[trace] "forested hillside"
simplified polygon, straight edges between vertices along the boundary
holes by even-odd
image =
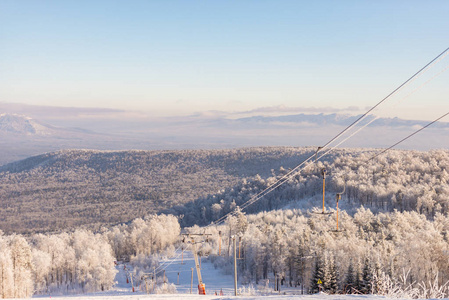
[[[284,166],[294,166],[313,150],[309,148],[248,148],[232,150],[150,151],[110,151],[68,150],[37,156],[0,167],[0,229],[6,232],[28,232],[51,231],[83,225],[88,225],[92,228],[97,228],[103,224],[114,224],[128,221],[178,205],[184,204],[235,185],[243,178],[252,177],[258,174],[265,178],[271,175],[271,170]]]
[[[268,211],[285,207],[287,203],[306,210],[316,206],[321,206],[322,184],[321,170],[325,168],[328,173],[326,181],[326,206],[335,207],[335,193],[345,191],[340,204],[349,211],[353,212],[362,205],[369,207],[375,211],[416,211],[431,219],[437,213],[447,214],[449,210],[449,150],[437,150],[426,152],[398,150],[391,151],[371,159],[380,150],[354,149],[341,149],[325,157],[316,163],[312,162],[298,174],[294,176],[288,181],[247,208],[244,212],[255,213],[264,210]],[[165,212],[183,216],[182,223],[186,227],[195,224],[205,225],[232,211],[236,206],[240,206],[271,185],[289,171],[285,168],[280,168],[275,176],[267,178],[257,177],[252,180],[242,180],[238,184],[219,193],[200,198],[183,206],[177,206]]]
[[[111,288],[115,271],[112,261],[116,259],[129,261],[138,277],[155,269],[163,273],[164,265],[158,262],[162,253],[173,254],[174,248],[189,249],[188,242],[181,247],[180,226],[195,226],[185,228],[186,232],[211,234],[198,249],[199,254],[207,257],[226,272],[232,271],[232,237],[238,237],[239,256],[239,284],[265,284],[276,280],[279,286],[296,287],[298,292],[318,292],[317,282],[322,282],[321,288],[330,293],[372,293],[403,298],[436,298],[449,296],[448,242],[449,220],[449,190],[448,185],[449,151],[391,151],[373,158],[380,151],[372,149],[340,149],[317,161],[313,160],[281,186],[242,211],[238,208],[288,173],[290,168],[315,153],[313,148],[255,148],[222,151],[151,152],[139,151],[117,152],[67,151],[34,157],[2,168],[2,214],[17,201],[21,209],[2,221],[9,226],[19,226],[24,219],[33,217],[23,208],[43,206],[30,224],[46,224],[45,229],[62,228],[61,223],[52,228],[42,221],[49,216],[70,220],[67,225],[113,223],[102,218],[112,212],[127,214],[129,223],[112,226],[98,226],[95,231],[80,229],[56,234],[4,235],[0,232],[0,268],[5,286],[0,289],[2,297],[24,297],[32,294],[73,293],[105,290]],[[320,214],[323,179],[321,169],[326,169],[326,214]],[[338,229],[334,194],[344,191],[340,204]],[[140,196],[151,191],[160,191],[160,201]],[[186,192],[168,193],[177,185],[185,187]],[[197,226],[211,223],[226,215],[222,222],[203,228]],[[54,207],[45,215],[46,199]],[[70,215],[82,208],[91,214]],[[167,211],[173,215],[147,213]],[[139,219],[138,213],[148,216]]]
[[[208,224],[229,212],[266,188],[315,151],[311,148],[247,148],[231,150],[153,151],[130,151],[108,152],[84,150],[74,150],[45,154],[0,167],[0,229],[6,232],[26,232],[55,230],[85,225],[97,228],[103,224],[114,224],[127,221],[153,213],[163,212],[182,216],[181,224],[186,227],[195,224]],[[449,208],[449,189],[448,184],[449,152],[444,150],[426,152],[395,150],[370,160],[378,151],[370,149],[340,149],[311,164],[283,185],[247,208],[246,212],[251,213],[280,208],[293,201],[297,207],[306,209],[318,204],[322,188],[321,169],[326,168],[329,173],[327,184],[327,204],[335,207],[334,194],[346,188],[341,205],[348,209],[364,205],[376,210],[389,211],[396,209],[402,211],[417,211],[431,217],[437,212],[446,213]]]

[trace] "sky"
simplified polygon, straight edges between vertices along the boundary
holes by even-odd
[[[291,108],[334,108],[339,111],[347,107],[358,107],[361,111],[375,104],[449,46],[449,1],[321,1],[264,1],[176,1],[98,0],[94,1],[0,0],[0,102],[69,107],[96,107],[142,111],[161,116],[185,115],[207,111],[237,112],[280,108],[284,114]],[[424,76],[410,85],[392,106],[379,113],[405,118],[434,120],[448,110],[449,72],[443,72],[449,64],[448,56]],[[409,94],[435,76],[433,80],[413,94]]]

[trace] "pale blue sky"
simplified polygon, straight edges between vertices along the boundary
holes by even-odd
[[[433,58],[449,46],[449,1],[243,1],[98,1],[0,0],[0,102],[83,107],[104,107],[148,111],[156,114],[175,115],[210,110],[240,111],[263,107],[283,105],[289,107],[336,107],[358,106],[362,108],[373,105]],[[397,111],[407,112],[401,117],[434,119],[448,109],[449,72],[445,72],[417,93],[399,105]],[[449,64],[447,57],[434,72]]]

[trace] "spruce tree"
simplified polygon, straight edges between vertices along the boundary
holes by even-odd
[[[315,266],[313,275],[311,281],[310,293],[317,293],[321,290],[319,286],[323,287],[324,283],[324,272],[325,274],[324,266],[324,262],[322,257],[317,257],[315,261]],[[321,282],[321,284],[318,283]]]
[[[374,266],[372,278],[372,290],[373,294],[378,294],[379,290],[380,290],[383,283],[382,279],[383,279],[381,267],[381,264],[379,260],[377,260]]]
[[[355,285],[356,277],[352,259],[351,259],[349,264],[346,276],[344,283],[344,292],[348,294],[352,294],[352,290]]]
[[[326,284],[327,285],[327,289],[329,293],[333,294],[337,293],[338,289],[338,273],[337,266],[335,262],[335,258],[330,256],[329,260],[328,269],[328,278],[329,278]]]
[[[362,280],[361,263],[359,259],[357,262],[355,273],[355,280],[354,284],[353,291],[354,292],[358,294],[361,293],[362,288]]]
[[[323,256],[323,276],[322,280],[323,284],[322,285],[323,291],[329,291],[330,287],[329,284],[331,282],[330,269],[330,264],[328,252],[325,252]]]
[[[366,257],[364,261],[364,265],[362,275],[361,289],[359,290],[364,294],[370,294],[372,290],[372,282],[373,278],[372,274],[371,265],[368,257]]]

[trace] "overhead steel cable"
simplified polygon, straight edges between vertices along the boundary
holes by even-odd
[[[315,152],[311,155],[301,163],[291,170],[286,174],[279,179],[274,183],[255,195],[253,196],[243,204],[239,206],[242,210],[253,203],[261,198],[265,195],[281,185],[293,177],[292,173],[302,166],[315,156]],[[210,224],[204,227],[206,227],[206,228],[212,225],[216,225],[221,223],[229,216],[235,213],[235,211],[231,211]]]
[[[388,151],[406,140],[410,138],[421,131],[428,127],[437,122],[443,118],[449,115],[449,112],[447,112],[447,113],[443,115],[431,122],[404,138],[393,145],[387,148],[373,156],[369,159],[366,161],[368,162],[372,160],[382,154]]]
[[[448,53],[449,48],[446,49],[415,73],[399,86],[357,119],[325,144],[324,146],[318,148],[317,152],[310,156],[300,164],[262,191],[252,197],[240,206],[242,210],[246,208],[259,200],[264,196],[272,191],[286,182],[298,173],[300,173],[307,165],[299,170],[300,166],[301,167],[320,152],[329,147],[329,145],[341,137],[345,133],[356,125],[365,118],[368,114],[374,110],[387,100],[393,95],[419,75],[430,66]],[[223,222],[228,216],[235,214],[235,210],[226,214],[214,222],[206,226],[206,228],[212,225],[217,225]],[[367,126],[367,124],[360,129],[335,146],[334,146],[321,155],[318,159],[327,154],[348,139]]]
[[[169,266],[175,262],[175,260],[179,258],[183,253],[183,252],[187,250],[190,246],[191,245],[187,244],[186,247],[173,258],[172,258],[169,260],[164,262],[157,267],[155,268],[153,272],[158,272],[162,270],[167,268]],[[181,247],[179,247],[173,252],[178,252]]]
[[[415,93],[430,82],[431,81],[440,75],[444,72],[449,69],[449,66],[447,66],[438,73],[418,87],[402,98],[398,101],[400,102],[409,97]],[[333,149],[339,146],[352,137],[368,126],[379,118],[378,115],[358,129],[350,135],[340,142],[332,147],[331,149]]]
[[[449,48],[447,48],[436,57],[428,63],[404,82],[398,87],[380,101],[357,119],[333,138],[325,144],[322,148],[324,149],[351,128],[357,124],[363,119],[371,112],[379,106],[393,95],[417,76],[424,70],[434,62],[436,61],[447,52],[448,52]]]

